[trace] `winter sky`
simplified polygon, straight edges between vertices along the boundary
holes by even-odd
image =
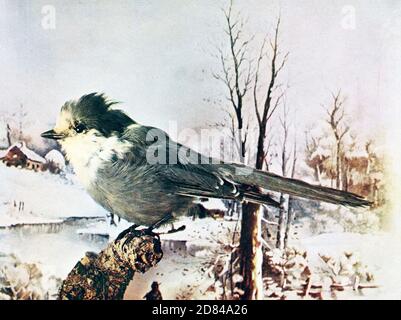
[[[13,112],[22,102],[28,111],[33,130],[39,132],[47,128],[54,121],[60,106],[66,101],[94,91],[104,92],[112,98],[124,102],[123,108],[137,121],[167,129],[169,121],[178,121],[180,127],[197,127],[219,120],[222,115],[220,108],[226,104],[224,87],[211,76],[213,71],[219,70],[220,65],[214,56],[216,45],[227,43],[223,30],[224,20],[221,8],[227,6],[228,1],[205,0],[135,1],[77,0],[69,1],[35,0],[0,0],[0,112]],[[320,104],[329,102],[330,91],[341,89],[348,98],[348,113],[355,121],[356,130],[364,134],[375,135],[393,124],[400,99],[401,71],[401,4],[398,0],[376,1],[320,1],[316,0],[294,1],[236,1],[234,8],[250,19],[244,32],[255,35],[252,55],[256,55],[261,39],[270,31],[280,11],[282,20],[281,49],[291,53],[281,81],[290,85],[287,95],[287,104],[297,111],[297,121],[301,130],[322,118],[325,114]],[[55,17],[54,26],[44,23],[49,7],[54,8]],[[350,23],[347,18],[350,13],[356,17]]]

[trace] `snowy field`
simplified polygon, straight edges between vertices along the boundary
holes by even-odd
[[[76,182],[72,174],[65,178],[47,173],[38,173],[0,165],[0,253],[14,253],[22,262],[37,263],[45,274],[63,278],[83,255],[87,251],[99,251],[120,232],[129,226],[128,222],[122,221],[116,226],[111,226],[104,210],[95,203]],[[193,220],[189,218],[182,218],[174,226],[186,225],[186,230],[175,234],[162,236],[164,256],[159,265],[143,275],[136,274],[126,293],[125,299],[141,299],[148,290],[152,281],[158,281],[165,299],[215,299],[215,294],[208,289],[215,282],[209,268],[218,254],[224,254],[224,246],[228,244],[233,231],[236,227],[236,221],[215,220],[211,218]],[[291,244],[308,251],[308,259],[312,266],[318,266],[320,262],[319,253],[336,257],[346,252],[354,252],[369,268],[375,276],[375,284],[379,285],[379,289],[365,289],[362,294],[349,293],[338,296],[342,298],[380,299],[384,298],[401,299],[401,282],[399,272],[401,268],[399,239],[384,233],[364,234],[336,232],[317,235],[303,235],[301,239],[294,239]]]
[[[60,277],[66,275],[76,262],[87,251],[100,249],[99,243],[91,243],[80,238],[75,229],[86,222],[64,222],[72,218],[87,218],[104,217],[105,213],[73,180],[54,175],[47,172],[40,173],[6,166],[0,163],[0,253],[15,253],[22,261],[38,263],[42,266],[44,272]]]
[[[75,176],[69,175],[65,178],[45,172],[37,172],[11,167],[7,167],[1,164],[0,169],[1,184],[0,185],[0,226],[8,226],[17,224],[32,223],[54,222],[69,217],[89,217],[104,216],[106,212],[92,200],[75,181]],[[23,205],[23,209],[19,204]]]
[[[308,252],[308,260],[313,270],[318,270],[321,266],[322,262],[319,255],[328,255],[339,260],[344,253],[353,252],[355,260],[361,261],[374,276],[374,283],[379,288],[369,288],[358,291],[348,290],[336,293],[338,299],[401,299],[401,278],[399,274],[401,267],[401,259],[397,256],[401,250],[401,246],[394,243],[394,238],[387,234],[365,235],[353,233],[330,233],[311,237],[301,240],[293,241],[292,245]],[[208,273],[211,260],[214,260],[217,250],[216,245],[204,239],[197,240],[193,237],[189,242],[187,252],[165,250],[165,256],[158,266],[144,274],[135,275],[134,280],[129,287],[126,293],[126,299],[141,299],[149,289],[149,284],[153,281],[158,281],[166,299],[215,299],[215,294],[207,289],[214,284],[212,276]],[[222,232],[228,231],[226,227],[222,227],[218,222],[209,220],[204,222],[209,226],[199,225],[191,229],[195,234],[211,228]],[[191,245],[197,246],[195,250],[191,249]],[[204,246],[200,245],[199,241],[203,242]],[[202,246],[203,250],[197,251]]]

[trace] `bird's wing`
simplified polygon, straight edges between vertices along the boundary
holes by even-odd
[[[151,168],[148,172],[153,175],[157,174],[168,191],[178,195],[191,197],[206,198],[215,198],[237,200],[241,201],[245,199],[259,203],[275,206],[280,205],[268,194],[257,191],[244,184],[239,184],[222,175],[217,171],[212,163],[218,162],[178,143],[174,142],[164,131],[156,128],[143,126],[137,124],[130,127],[123,137],[131,142],[134,146],[132,151],[134,158],[138,156],[143,159],[143,163],[147,165],[156,159],[154,157],[156,151],[162,163],[158,163]],[[165,165],[162,160],[167,160]]]
[[[239,164],[219,164],[216,160],[206,157],[195,151],[171,140],[165,132],[159,129],[137,125],[133,125],[131,131],[125,136],[131,136],[130,140],[141,150],[157,150],[159,155],[166,154],[166,164],[158,164],[154,167],[160,178],[168,182],[169,189],[176,194],[185,196],[242,200],[247,200],[260,203],[277,204],[268,194],[259,191],[261,189],[288,194],[299,197],[354,207],[371,205],[368,201],[355,194],[326,187],[312,185],[300,180],[282,177],[278,175],[258,170]],[[154,170],[150,171],[155,174]]]

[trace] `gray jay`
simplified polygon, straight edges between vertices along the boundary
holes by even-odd
[[[138,225],[151,226],[161,221],[168,222],[178,216],[185,215],[194,205],[194,200],[213,198],[252,202],[276,206],[277,203],[266,191],[280,192],[299,197],[354,207],[370,205],[368,201],[355,194],[321,186],[315,186],[299,180],[287,178],[271,173],[253,169],[242,164],[232,163],[222,163],[198,153],[193,150],[173,141],[164,131],[137,123],[122,111],[114,108],[115,102],[110,101],[102,94],[93,93],[82,96],[79,100],[66,102],[62,107],[54,129],[42,133],[42,137],[58,140],[79,179],[93,199],[108,211]]]

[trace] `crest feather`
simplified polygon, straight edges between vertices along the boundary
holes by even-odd
[[[100,132],[102,132],[106,137],[114,133],[122,134],[127,127],[135,122],[121,110],[110,108],[112,106],[120,102],[109,100],[105,94],[94,92],[89,94],[84,95],[76,101],[67,102],[62,108],[62,110],[68,110],[76,121],[84,123],[87,127],[96,129]]]

